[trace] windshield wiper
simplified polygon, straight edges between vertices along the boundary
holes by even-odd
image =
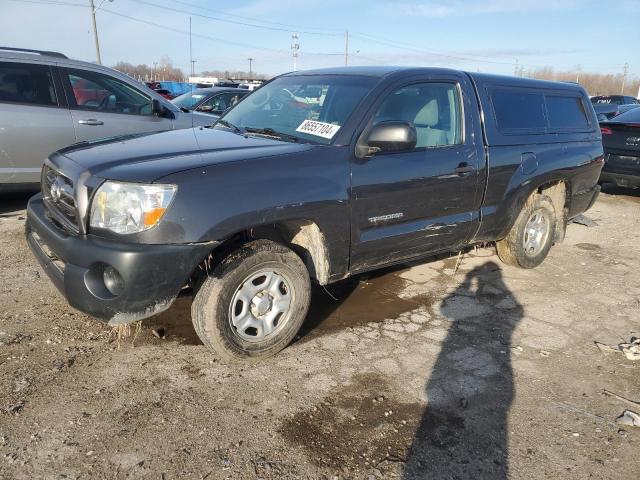
[[[246,127],[245,132],[249,133],[253,133],[272,137],[293,142],[298,142],[299,138],[293,135],[275,131],[275,130],[269,127],[263,128]]]
[[[236,133],[242,135],[244,134],[244,131],[235,125],[228,121],[223,119],[219,119],[210,127],[214,127],[219,124],[226,127],[231,129]]]

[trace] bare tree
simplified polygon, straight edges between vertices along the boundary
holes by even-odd
[[[180,69],[173,66],[170,59],[166,56],[163,56],[157,65],[150,66],[145,64],[141,64],[136,66],[126,62],[119,62],[112,67],[140,81],[186,81],[185,73]]]
[[[628,76],[624,84],[624,92],[621,92],[623,83],[623,73],[613,74],[583,72],[578,66],[576,69],[565,71],[555,71],[550,67],[544,67],[529,72],[529,76],[533,78],[549,80],[578,82],[585,88],[590,95],[607,95],[620,94],[629,95],[634,97],[638,94],[638,90],[640,86],[640,78]]]

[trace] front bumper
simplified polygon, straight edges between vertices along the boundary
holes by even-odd
[[[74,308],[113,324],[128,323],[146,318],[169,308],[199,263],[214,247],[210,244],[168,245],[134,244],[117,242],[89,235],[70,235],[58,227],[47,217],[41,195],[37,194],[29,200],[27,211],[26,236],[31,250],[55,285]],[[124,283],[124,288],[119,295],[112,295],[103,283],[103,273],[105,266],[111,266],[118,271]]]

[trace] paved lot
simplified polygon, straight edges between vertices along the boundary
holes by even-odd
[[[614,344],[640,334],[640,193],[619,191],[603,196],[587,215],[599,224],[594,228],[571,224],[564,243],[553,248],[547,261],[534,271],[504,267],[489,248],[470,252],[454,274],[455,257],[409,266],[335,285],[314,292],[311,316],[301,339],[274,358],[254,366],[226,365],[200,345],[188,321],[189,299],[182,299],[169,311],[146,322],[136,338],[119,343],[110,336],[110,329],[67,306],[32,258],[23,238],[24,198],[3,198],[0,209],[0,478],[187,478],[228,479],[279,478],[532,478],[631,478],[640,471],[640,428],[622,428],[614,422],[626,404],[601,394],[604,388],[640,402],[640,364],[615,353],[603,354],[593,345],[594,340]],[[154,337],[150,329],[163,325],[169,335],[165,340]]]

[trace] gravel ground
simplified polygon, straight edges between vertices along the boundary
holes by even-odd
[[[640,193],[617,191],[602,195],[588,215],[598,226],[570,225],[565,242],[554,247],[543,265],[532,271],[503,266],[490,248],[469,252],[455,273],[455,256],[407,266],[351,280],[314,291],[310,317],[298,341],[275,357],[256,365],[227,365],[200,344],[189,322],[190,299],[181,299],[168,311],[144,322],[137,336],[118,342],[107,326],[68,307],[32,257],[23,238],[25,198],[6,197],[0,201],[0,479],[52,478],[252,479],[503,478],[631,478],[640,471],[640,427],[622,427],[614,421],[629,405],[602,394],[603,388],[640,402],[640,365],[617,353],[604,353],[594,346],[594,340],[614,345],[640,334]],[[151,333],[161,326],[168,335],[162,340]]]

